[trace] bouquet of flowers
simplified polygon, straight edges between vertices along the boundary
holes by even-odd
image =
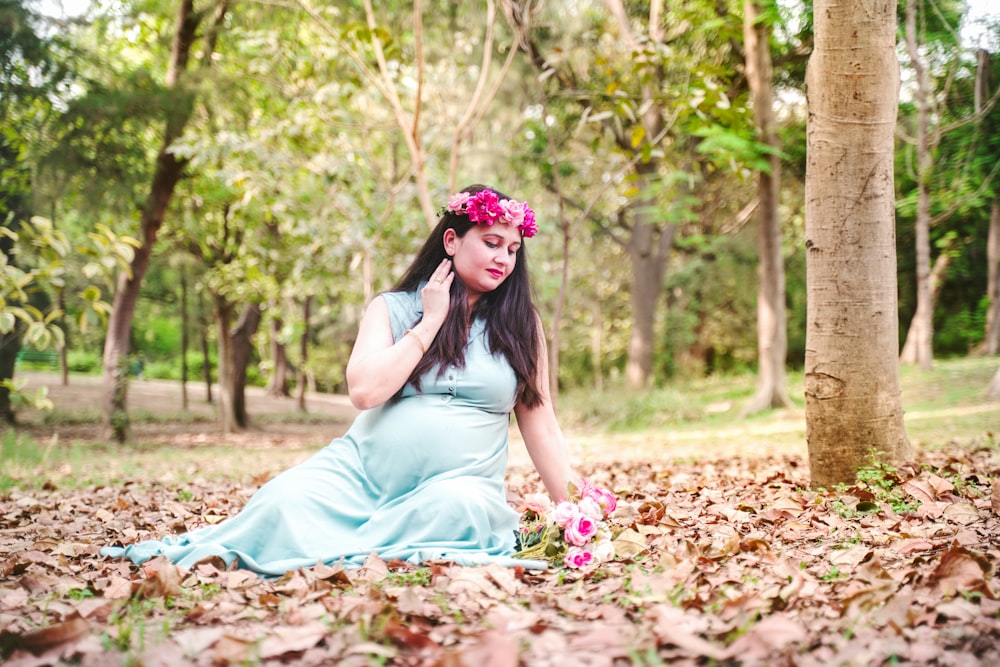
[[[578,488],[570,484],[570,499],[554,505],[546,495],[534,494],[525,497],[517,538],[517,558],[544,560],[576,569],[589,569],[615,558],[615,549],[608,519],[617,507],[617,498],[609,490],[597,487],[584,478]]]

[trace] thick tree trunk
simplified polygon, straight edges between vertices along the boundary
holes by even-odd
[[[1000,200],[993,200],[991,207],[990,225],[988,234],[987,249],[988,272],[987,287],[988,303],[983,348],[986,354],[991,355],[1000,354]]]
[[[166,87],[175,91],[177,102],[165,123],[165,129],[149,192],[141,214],[140,227],[141,247],[136,249],[129,273],[120,273],[113,302],[103,354],[103,425],[106,437],[122,442],[126,439],[128,428],[127,401],[127,363],[132,324],[142,282],[148,269],[153,248],[176,185],[181,177],[186,162],[170,152],[170,147],[180,136],[192,113],[193,101],[191,94],[178,90],[179,81],[186,68],[202,14],[194,11],[193,0],[182,0],[179,8],[166,81]]]
[[[930,230],[930,198],[929,185],[933,164],[930,146],[931,91],[927,70],[920,53],[917,35],[917,13],[916,0],[906,0],[906,47],[916,83],[917,139],[916,151],[918,199],[915,222],[916,296],[917,306],[909,328],[899,361],[904,364],[915,364],[928,371],[932,367],[933,313],[934,305],[931,293]]]
[[[806,193],[807,323],[805,374],[807,438],[813,486],[824,487],[855,481],[858,468],[874,460],[894,464],[909,459],[912,454],[904,426],[898,368],[898,338],[894,203],[894,135],[900,74],[895,51],[895,0],[858,1],[815,0],[815,45],[807,70],[808,111]]]
[[[993,377],[986,393],[987,397],[991,399],[1000,399],[1000,368],[999,366]]]
[[[755,121],[760,141],[775,150],[768,157],[769,171],[758,173],[758,229],[759,279],[757,300],[758,382],[755,394],[743,410],[743,415],[771,408],[787,407],[792,404],[787,393],[786,368],[787,340],[785,294],[785,276],[782,252],[782,235],[779,211],[780,173],[779,139],[774,129],[772,82],[773,72],[769,41],[771,29],[762,18],[762,9],[757,0],[744,0],[744,36],[746,55],[746,72],[753,100]]]

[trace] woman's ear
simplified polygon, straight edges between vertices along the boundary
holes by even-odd
[[[450,228],[445,230],[443,237],[443,243],[446,254],[450,257],[454,257],[456,242],[458,237],[454,229]]]

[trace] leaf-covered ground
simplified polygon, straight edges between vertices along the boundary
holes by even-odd
[[[636,554],[584,575],[565,570],[535,572],[495,567],[465,568],[442,562],[418,569],[373,558],[359,571],[321,565],[269,581],[207,562],[187,572],[155,559],[141,568],[98,556],[99,546],[189,529],[235,514],[261,482],[203,481],[178,486],[140,480],[121,486],[10,491],[0,497],[0,657],[6,665],[218,665],[241,664],[462,666],[489,667],[559,665],[942,665],[1000,665],[1000,449],[989,439],[922,454],[907,470],[868,469],[858,487],[820,492],[807,490],[807,465],[800,457],[722,458],[683,465],[651,462],[589,463],[580,471],[619,494],[616,526],[637,530]],[[539,491],[534,473],[519,464],[510,470],[511,498]]]

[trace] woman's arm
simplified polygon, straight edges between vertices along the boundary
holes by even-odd
[[[357,337],[346,370],[346,377],[350,399],[355,407],[362,410],[377,407],[392,397],[404,386],[413,370],[436,336],[448,312],[450,288],[453,278],[449,263],[446,259],[435,271],[421,293],[424,307],[423,319],[397,341],[393,340],[387,303],[381,295],[373,299],[362,319]]]
[[[552,405],[548,377],[547,347],[539,320],[539,337],[538,384],[542,400],[538,405],[529,408],[517,403],[515,410],[518,427],[532,461],[553,501],[558,502],[566,499],[568,491],[567,486],[571,480],[575,481],[569,462],[568,451]]]

